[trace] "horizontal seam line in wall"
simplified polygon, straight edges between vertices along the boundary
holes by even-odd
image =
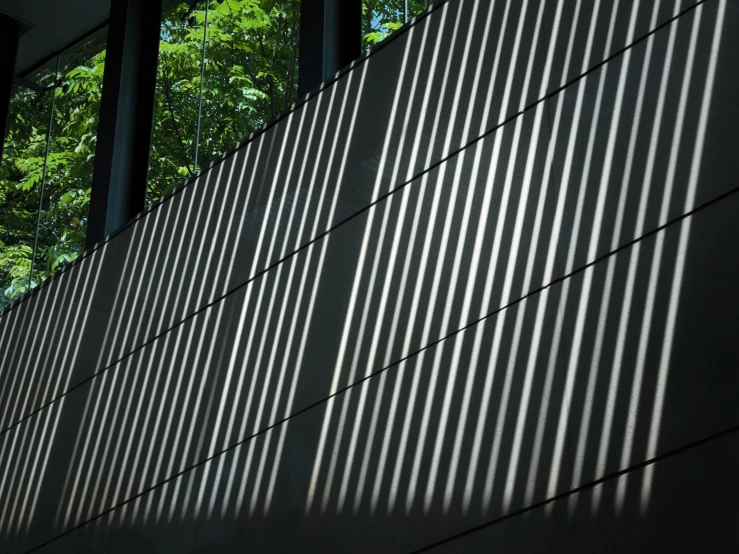
[[[45,404],[27,414],[0,431],[0,436],[55,402],[136,353],[195,317],[243,288],[310,247],[352,220],[360,216],[396,193],[409,186],[443,164],[448,162],[463,152],[542,103],[546,102],[570,86],[668,25],[706,1],[700,0],[675,16],[661,24],[629,45],[610,56],[602,62],[594,66],[578,77],[502,121],[458,149],[451,152],[414,176],[408,179],[362,208],[311,239],[296,249],[214,299],[198,308],[178,322],[135,347],[109,364],[65,391]]]
[[[427,10],[415,17],[407,24],[360,58],[338,72],[336,76],[323,84],[315,91],[309,94],[301,101],[294,104],[285,112],[220,157],[171,191],[168,195],[153,203],[123,226],[82,254],[74,262],[46,280],[23,296],[0,313],[0,320],[7,314],[45,288],[47,284],[66,273],[113,239],[197,181],[203,175],[247,145],[261,136],[288,116],[331,87],[345,75],[359,67],[378,51],[385,47],[451,0],[444,0],[434,4]],[[550,99],[648,38],[707,1],[697,0],[696,2],[648,32],[558,88],[531,103],[523,109],[511,115],[506,119],[420,172],[416,175],[358,211],[307,242],[294,251],[223,295],[211,303],[216,302],[305,248],[322,237],[370,208],[384,198],[403,188],[407,185],[486,137],[511,121],[540,103]],[[207,308],[210,304],[201,308]]]
[[[688,217],[693,215],[701,210],[727,198],[739,191],[739,185],[679,216],[672,219],[642,235],[625,243],[617,248],[596,258],[590,262],[570,272],[526,293],[517,299],[497,308],[489,313],[440,338],[401,358],[390,364],[336,392],[337,394],[376,375],[433,346],[521,302],[526,299],[555,285],[622,251],[643,240]],[[71,387],[53,399],[27,414],[0,431],[0,438],[15,428],[57,402],[69,394],[93,381],[98,377],[166,335],[207,309],[213,306],[238,290],[246,286],[281,263],[278,262],[246,282],[233,289],[223,296],[206,305],[176,324],[133,349],[120,358]],[[286,258],[291,257],[311,245],[306,245]],[[317,403],[328,400],[330,396]]]
[[[575,77],[566,83],[546,95],[546,98],[552,98],[570,86],[581,80],[613,60],[652,36],[662,29],[668,26],[707,1],[708,0],[700,0],[687,7],[676,15],[673,16],[628,45],[615,52],[607,58],[596,64],[580,75]]]
[[[500,313],[582,272],[606,259],[663,230],[674,225],[711,205],[715,204],[739,191],[739,186],[670,221],[638,238],[600,257],[572,272],[528,293],[520,298],[457,330],[392,363],[320,400],[309,405],[247,437],[242,439],[214,454],[166,478],[125,500],[28,551],[32,552],[98,519],[176,479],[246,443],[331,400],[395,367],[440,343],[495,316]],[[554,501],[569,494],[594,486],[609,479],[640,468],[671,455],[735,430],[739,429],[738,425],[716,434],[670,451],[591,482],[518,511],[520,513]],[[499,521],[515,515],[511,514],[493,521]],[[483,527],[494,523],[489,522],[478,527]],[[473,531],[467,530],[463,534]]]
[[[679,447],[624,469],[619,470],[600,478],[515,511],[446,538],[413,551],[408,554],[417,554],[428,551],[439,546],[453,542],[463,537],[505,521],[524,514],[579,493],[586,491],[609,481],[637,471],[693,449],[728,436],[739,431],[739,424],[731,427]]]
[[[320,241],[350,221],[365,213],[391,196],[416,181],[435,168],[461,153],[466,147],[451,154],[389,192],[382,195],[374,201],[358,211],[317,236],[282,258],[278,260],[220,296],[205,304],[188,315],[175,324],[161,331],[154,336],[130,350],[123,355],[78,383],[74,385],[47,403],[32,411],[4,429],[0,430],[0,437],[9,430],[51,405],[73,391],[101,375],[115,366],[189,321],[224,300],[231,295],[248,286],[253,282]],[[501,123],[496,128],[507,125],[525,112],[522,111]],[[496,129],[491,129],[486,134],[491,133]],[[541,99],[537,104],[546,101]],[[474,142],[484,137],[479,137]]]
[[[289,116],[329,89],[343,77],[358,68],[378,52],[385,48],[433,13],[452,0],[437,0],[426,9],[411,19],[399,29],[341,69],[332,77],[305,95],[274,119],[265,124],[259,129],[251,133],[245,138],[194,174],[183,181],[160,199],[154,201],[128,221],[121,227],[102,239],[89,249],[84,251],[78,258],[58,272],[41,282],[38,286],[31,290],[0,312],[0,319],[36,294],[50,283],[80,263],[137,222],[160,207],[172,198],[192,185],[201,177],[274,127]]]
[[[539,508],[595,487],[614,479],[655,464],[695,448],[730,435],[739,431],[739,424],[678,447],[623,469],[616,471],[597,479],[497,518],[413,551],[409,554],[415,554],[427,551],[438,546],[452,542],[462,537]],[[216,454],[211,458],[197,464],[193,468],[189,468],[145,490],[62,533],[27,551],[28,553],[36,551],[73,532],[117,510],[123,506],[142,497],[168,482],[181,476],[198,466],[213,460],[221,454]]]

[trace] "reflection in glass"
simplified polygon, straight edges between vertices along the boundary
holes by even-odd
[[[403,26],[404,23],[431,5],[431,0],[363,0],[362,15],[363,43],[365,51],[383,40],[393,32]]]

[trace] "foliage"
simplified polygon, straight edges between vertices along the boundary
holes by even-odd
[[[372,47],[403,25],[404,7],[404,0],[363,0],[362,12],[363,42],[365,49]],[[430,5],[432,0],[407,0],[408,18],[412,18]]]
[[[263,124],[273,119],[297,98],[297,69],[296,65],[299,18],[299,0],[226,0],[222,3],[210,2],[208,13],[200,136],[197,129],[200,96],[203,31],[206,15],[204,3],[188,18],[178,17],[187,9],[184,4],[163,20],[160,48],[156,106],[148,190],[150,201],[158,198],[195,170],[195,143],[198,142],[198,167],[207,164]]]

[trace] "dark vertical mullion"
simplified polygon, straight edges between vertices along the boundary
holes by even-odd
[[[298,95],[302,96],[315,89],[323,82],[329,79],[338,71],[360,56],[362,31],[361,19],[362,7],[361,0],[302,0],[300,19]]]
[[[2,152],[9,125],[9,118],[10,104],[18,45],[21,32],[21,24],[15,19],[0,13],[0,133],[0,165],[2,161]]]
[[[109,31],[96,153],[94,165],[86,244],[88,249],[107,235],[118,229],[142,210],[145,204],[154,109],[161,19],[151,15],[162,13],[162,0],[111,0]]]
[[[205,70],[205,62],[207,43],[207,33],[209,9],[209,1],[205,1],[205,12],[202,47],[201,54],[201,68],[200,81],[199,98],[198,113],[196,125],[195,150],[194,159],[194,172],[198,172],[198,163],[199,145],[201,130],[201,125],[203,101]]]
[[[46,137],[46,143],[40,187],[36,226],[34,236],[34,243],[32,255],[31,266],[29,274],[29,282],[28,289],[31,290],[33,283],[33,276],[38,249],[38,241],[45,186],[47,177],[48,163],[54,118],[54,114],[56,102],[56,93],[58,85],[60,64],[60,55],[57,55],[53,81],[51,87],[51,100]]]

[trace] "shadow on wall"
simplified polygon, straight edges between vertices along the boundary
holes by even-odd
[[[657,4],[628,0],[607,7],[599,3],[543,2],[492,2],[456,0],[443,4],[338,81],[163,202],[36,295],[0,317],[0,346],[7,354],[0,363],[0,428],[5,429],[90,377],[105,370],[261,274],[386,195],[404,186],[419,188],[445,157],[476,141],[587,70],[696,3],[691,1]],[[499,167],[491,180],[521,187],[522,175],[507,173],[508,167]],[[518,143],[522,138],[508,136],[481,155],[506,157],[511,141]],[[465,168],[470,179],[485,179],[485,168]],[[635,238],[627,225],[619,244]],[[541,177],[540,164],[532,177],[535,188]],[[511,208],[501,214],[507,225],[512,221]],[[532,153],[546,148],[544,135]],[[532,287],[540,284],[541,273],[532,277]],[[535,129],[548,128],[545,117]],[[691,146],[682,145],[680,160]],[[719,154],[730,149],[717,144]],[[650,218],[644,228],[657,226]],[[504,201],[501,188],[493,192]]]
[[[285,142],[267,133],[206,174],[209,183],[189,187],[94,254],[6,326],[0,395],[0,534],[4,550],[23,551],[77,528],[48,546],[48,551],[93,548],[113,552],[146,547],[218,549],[235,541],[271,550],[413,550],[644,462],[739,423],[721,407],[737,397],[739,381],[726,367],[736,367],[736,309],[730,304],[738,262],[722,257],[736,229],[737,196],[713,164],[728,147],[713,148],[722,120],[712,104],[736,93],[720,79],[736,59],[724,25],[737,26],[739,14],[720,0],[705,3],[440,164],[431,163],[478,134],[479,112],[462,106],[464,81],[449,75],[454,70],[482,79],[489,61],[459,29],[463,10],[471,20],[524,17],[492,4],[465,2],[457,13],[445,7],[436,22],[465,46],[425,53],[428,26],[410,30],[401,64],[399,84],[386,102],[419,106],[427,121],[410,110],[392,109],[368,190],[338,187],[362,164],[351,156],[373,60],[282,122]],[[655,477],[649,466],[610,492],[590,494],[586,509],[571,501],[568,513],[607,517],[649,512]],[[621,11],[599,14],[596,2],[592,12],[555,10],[555,21],[573,21],[571,34],[546,34],[551,51],[574,42],[580,16],[618,27]],[[429,62],[443,81],[441,99],[417,84]],[[529,91],[538,57],[530,55],[519,90]],[[320,233],[376,198],[381,199],[325,236]],[[599,26],[590,25],[583,67],[588,66]],[[633,43],[639,12],[636,2],[625,36]],[[83,383],[18,424],[19,420],[76,383]],[[97,290],[110,278],[116,294],[103,301]],[[500,123],[525,105],[510,113],[506,96],[500,98]],[[386,193],[422,168],[431,168],[385,198]],[[716,363],[706,368],[701,349],[711,347]],[[699,418],[681,407],[690,401],[703,406]],[[537,3],[536,30],[550,8]],[[44,320],[34,337],[20,330]],[[650,29],[660,23],[659,5],[651,16]],[[219,299],[227,289],[250,278],[246,285]],[[551,91],[548,75],[535,89]],[[573,74],[565,55],[562,77]],[[98,350],[84,352],[87,335]],[[218,235],[222,250],[206,242]],[[716,305],[709,323],[705,305]],[[402,537],[390,532],[403,522]]]

